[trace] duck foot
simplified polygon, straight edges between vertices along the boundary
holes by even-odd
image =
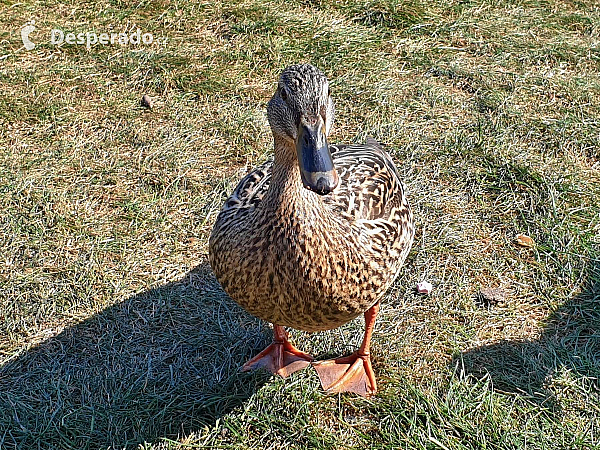
[[[256,356],[245,363],[241,370],[244,372],[261,368],[285,378],[293,373],[306,367],[313,361],[313,357],[297,349],[289,342],[287,333],[282,326],[274,325],[274,338],[273,342]]]
[[[319,376],[323,388],[327,393],[350,392],[355,393],[367,398],[377,393],[377,385],[370,358],[370,342],[375,322],[379,309],[379,301],[364,313],[365,321],[365,332],[363,341],[358,351],[349,356],[331,360],[315,362],[313,365]]]
[[[351,355],[333,360],[319,361],[312,364],[319,376],[322,387],[327,393],[352,392],[367,398],[373,395],[377,392],[377,386],[374,373],[371,364],[369,354],[362,354],[356,352]]]

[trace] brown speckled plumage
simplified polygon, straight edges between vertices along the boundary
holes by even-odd
[[[242,179],[218,216],[210,238],[210,263],[224,290],[240,305],[253,315],[272,323],[309,331],[325,330],[337,327],[360,315],[380,300],[397,275],[412,244],[414,232],[413,219],[398,173],[389,155],[371,138],[365,145],[330,146],[335,168],[339,176],[339,185],[331,194],[321,196],[305,188],[302,183],[293,138],[294,109],[310,114],[322,114],[328,133],[333,119],[333,104],[329,96],[327,81],[317,69],[305,65],[288,68],[282,75],[278,90],[269,105],[269,117],[275,140],[275,158],[252,171]],[[279,105],[281,89],[287,90],[285,96],[296,103],[286,111]]]

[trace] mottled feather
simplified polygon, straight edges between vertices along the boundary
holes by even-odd
[[[283,214],[262,203],[273,184],[273,160],[269,161],[252,171],[241,180],[221,211],[211,237],[211,263],[219,280],[230,295],[253,314],[274,323],[312,331],[336,327],[359,315],[379,300],[396,277],[412,243],[414,232],[411,213],[397,169],[389,156],[373,139],[364,145],[331,146],[334,164],[340,178],[340,184],[332,194],[321,197],[300,187],[304,194],[290,197]]]

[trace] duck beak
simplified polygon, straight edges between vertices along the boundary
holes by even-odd
[[[324,131],[324,124],[320,115],[316,122],[312,125],[308,124],[305,120],[301,120],[298,132],[296,146],[302,181],[305,188],[315,192],[320,195],[324,195],[330,193],[337,187],[339,180],[337,173],[334,167],[333,162]]]

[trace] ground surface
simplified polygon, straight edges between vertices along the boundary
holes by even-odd
[[[50,1],[2,2],[0,12],[0,448],[44,449],[125,448],[257,448],[600,449],[600,121],[600,8],[595,1],[406,1],[364,0],[200,2]],[[239,374],[238,367],[270,340],[270,328],[244,313],[223,294],[207,266],[207,237],[221,204],[241,175],[270,155],[271,141],[264,111],[282,67],[300,60],[318,65],[331,79],[338,115],[331,142],[363,141],[368,134],[387,144],[408,186],[418,226],[416,240],[402,275],[387,297],[374,333],[373,350],[381,391],[375,399],[323,395],[312,369],[283,380],[262,374]],[[156,37],[151,46],[49,45],[50,29],[81,32],[135,31],[136,26]],[[297,346],[320,357],[348,354],[361,342],[362,319],[337,330],[313,335],[291,332]],[[20,27],[35,19],[34,49],[26,52],[20,40]],[[436,288],[429,297],[415,295],[414,285],[425,278]],[[520,232],[536,241],[532,249],[514,243]],[[155,100],[151,111],[139,104],[145,92]],[[485,288],[502,288],[505,295],[481,296]]]

